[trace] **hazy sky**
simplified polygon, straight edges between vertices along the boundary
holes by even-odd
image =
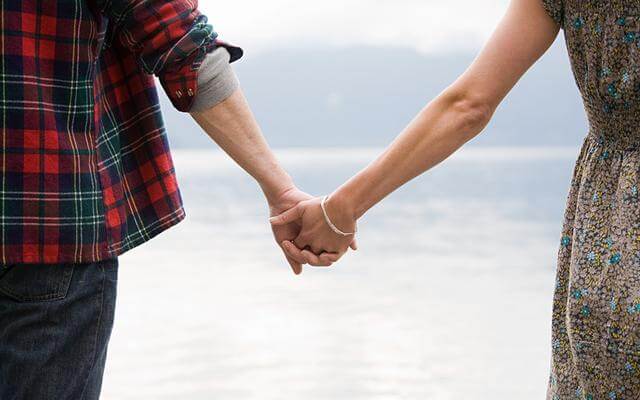
[[[276,0],[200,0],[200,9],[208,15],[216,30],[227,40],[241,45],[252,53],[267,51],[276,47],[375,45],[393,45],[413,48],[422,52],[475,49],[484,42],[506,9],[509,0],[324,0],[320,1]]]

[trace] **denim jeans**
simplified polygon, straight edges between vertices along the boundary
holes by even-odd
[[[94,263],[37,265],[27,264],[0,266],[0,400],[91,400],[99,398],[107,349],[114,318],[117,280],[117,259],[112,259]]]

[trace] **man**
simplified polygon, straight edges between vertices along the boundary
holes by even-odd
[[[238,85],[229,63],[241,58],[241,49],[220,42],[193,0],[26,0],[1,2],[0,18],[1,78],[0,187],[0,399],[98,399],[113,319],[117,277],[117,256],[145,242],[185,218],[160,113],[153,76],[157,76],[176,109],[191,113],[208,135],[260,184],[273,214],[278,214],[311,197],[297,189],[268,147]],[[294,239],[300,231],[296,223],[274,228],[277,243]],[[316,265],[330,265],[335,255],[327,254],[312,260]],[[295,273],[300,273],[303,259],[287,258]]]

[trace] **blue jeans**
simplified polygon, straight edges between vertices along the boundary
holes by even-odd
[[[33,265],[27,264],[0,266],[0,400],[91,400],[99,398],[107,349],[114,318],[117,280],[117,259],[87,264]]]

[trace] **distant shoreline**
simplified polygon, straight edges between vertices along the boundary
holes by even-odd
[[[510,162],[540,160],[562,160],[575,159],[578,155],[580,148],[576,146],[500,146],[470,145],[455,153],[447,162],[483,161],[488,162]],[[384,147],[300,147],[298,148],[276,148],[275,151],[278,157],[286,164],[307,163],[311,160],[316,163],[321,164],[347,160],[352,163],[367,162],[372,160],[383,151]],[[172,151],[177,164],[195,166],[210,163],[234,165],[225,153],[216,149],[196,149],[180,148]]]

